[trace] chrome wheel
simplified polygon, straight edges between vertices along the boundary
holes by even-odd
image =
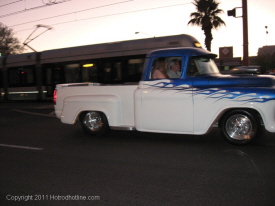
[[[242,140],[251,139],[251,134],[255,133],[253,131],[252,123],[248,117],[242,114],[237,114],[232,116],[227,120],[225,128],[229,136],[234,139],[238,140]]]
[[[260,130],[260,122],[257,114],[252,110],[235,109],[237,110],[232,110],[226,113],[221,120],[219,125],[221,129],[221,133],[225,140],[229,142],[230,143],[240,145],[244,145],[249,143],[255,139]]]
[[[109,130],[109,127],[107,119],[104,113],[96,111],[89,111],[85,112],[82,112],[79,117],[81,124],[85,132],[90,135],[95,136],[103,135],[105,133]]]
[[[96,112],[87,112],[83,120],[83,124],[88,128],[93,131],[97,131],[100,130],[103,125],[103,123],[100,113]]]

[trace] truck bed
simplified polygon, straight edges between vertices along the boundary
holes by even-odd
[[[62,123],[74,124],[77,119],[79,114],[84,111],[96,111],[102,108],[103,104],[106,109],[105,114],[108,119],[110,126],[118,127],[124,125],[126,125],[130,127],[134,127],[134,99],[133,95],[138,86],[137,84],[109,85],[103,85],[96,83],[76,83],[74,84],[63,84],[57,85],[57,101],[55,106],[56,116],[61,119]]]

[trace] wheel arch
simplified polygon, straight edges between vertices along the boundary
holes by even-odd
[[[262,125],[264,124],[263,121],[262,117],[260,113],[257,109],[253,108],[241,107],[235,107],[233,108],[229,108],[225,109],[221,112],[220,112],[215,121],[216,122],[218,122],[218,127],[221,127],[221,123],[224,117],[229,113],[235,110],[243,110],[253,113],[257,119],[260,123]]]

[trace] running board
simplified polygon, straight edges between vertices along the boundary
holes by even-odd
[[[110,129],[113,130],[119,130],[130,131],[134,131],[137,129],[133,126],[130,126],[123,125],[119,126],[110,126]],[[218,123],[216,123],[211,127],[218,127]]]
[[[115,130],[120,130],[129,131],[133,131],[137,129],[133,126],[122,125],[120,126],[110,126],[110,129]]]

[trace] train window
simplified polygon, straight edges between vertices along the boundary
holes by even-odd
[[[118,61],[119,62],[104,62],[103,64],[104,82],[105,83],[118,83],[122,81],[122,62]]]
[[[65,81],[68,82],[73,83],[80,82],[80,65],[78,64],[66,64],[65,66],[64,64],[65,76]]]
[[[114,81],[116,81],[117,82],[122,80],[122,63],[120,62],[116,62],[114,65],[114,73],[115,71],[114,77]]]
[[[142,58],[138,59],[129,59],[128,62],[128,72],[130,75],[133,74],[139,73],[143,71],[144,59],[145,58]]]
[[[104,63],[104,82],[106,83],[110,83],[112,80],[112,70],[111,63]]]
[[[139,58],[141,59],[130,59],[128,60],[127,69],[128,70],[127,75],[125,79],[126,82],[136,82],[140,81],[143,69],[144,62],[144,58]]]
[[[29,66],[31,67],[20,67],[8,68],[8,75],[9,85],[12,86],[30,86],[35,85],[35,71],[34,66]]]
[[[85,82],[97,82],[99,81],[98,74],[98,68],[96,63],[89,62],[82,65],[82,81]]]
[[[44,77],[43,84],[48,85],[53,85],[66,82],[64,80],[64,76],[62,66],[58,64],[45,64],[42,66],[43,70],[43,75]]]

